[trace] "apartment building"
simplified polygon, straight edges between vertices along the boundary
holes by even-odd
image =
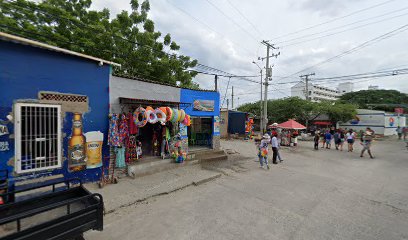
[[[308,95],[310,100],[316,102],[325,101],[329,100],[330,101],[336,100],[343,94],[348,92],[352,92],[353,88],[353,83],[350,83],[346,82],[348,83],[343,83],[339,84],[338,88],[333,88],[317,85],[310,83],[309,82],[308,91]],[[303,99],[306,99],[306,84],[303,82],[299,82],[291,88],[291,96],[296,97],[294,96],[299,97]]]

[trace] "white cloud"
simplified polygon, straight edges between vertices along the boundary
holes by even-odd
[[[245,32],[216,10],[204,0],[151,0],[150,16],[156,24],[156,29],[164,34],[169,33],[176,42],[181,45],[181,53],[197,59],[203,64],[236,74],[249,75],[259,75],[259,69],[251,62],[259,57],[264,57],[266,53],[265,47],[260,44],[261,39],[257,31],[230,6],[226,0],[210,0],[215,4],[227,15],[247,30]],[[266,40],[275,38],[328,20],[343,15],[384,2],[384,0],[330,0],[297,0],[285,1],[275,0],[271,1],[263,0],[233,0],[233,4],[259,29]],[[400,18],[369,26],[356,30],[329,37],[279,49],[281,55],[276,59],[270,59],[274,65],[274,76],[287,76],[338,54],[406,23],[408,16]],[[324,77],[374,71],[384,68],[408,64],[408,50],[406,46],[407,32],[374,44],[359,51],[318,67],[307,70],[316,72],[316,77]],[[346,24],[383,13],[399,9],[407,5],[405,0],[396,0],[387,4],[320,27],[301,32],[276,40],[282,41],[310,33],[314,33],[341,25]],[[259,86],[233,78],[230,83],[242,103],[248,101],[254,101],[260,99]],[[378,85],[383,88],[394,88],[404,91],[408,91],[404,76],[394,78],[380,79],[355,84],[359,88],[366,88],[369,84]],[[115,15],[123,9],[130,9],[129,0],[95,0],[93,8],[100,9],[107,6]],[[214,77],[200,75],[195,79],[204,88],[214,88]],[[224,95],[228,79],[220,77],[219,82]],[[174,4],[211,28],[210,29],[177,9]],[[273,97],[282,97],[286,95],[278,91],[274,91],[268,96]],[[289,94],[288,85],[281,85],[276,87]],[[299,79],[296,75],[283,81],[293,81]],[[280,78],[274,78],[273,82],[278,82]],[[264,67],[265,62],[258,63]],[[255,41],[253,37],[260,38]]]

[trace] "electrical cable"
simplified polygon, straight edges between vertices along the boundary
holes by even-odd
[[[302,41],[296,42],[281,46],[282,48],[292,46],[301,44],[312,41],[335,35],[350,31],[362,28],[373,24],[380,23],[385,21],[394,19],[400,17],[407,16],[408,14],[408,13],[404,13],[406,14],[402,14],[388,18],[373,22],[372,22],[358,26],[340,31],[324,35]]]
[[[361,12],[362,12],[378,7],[389,3],[394,1],[396,0],[387,0],[389,1],[382,2],[378,4],[365,8],[355,11],[346,15],[335,18],[332,19],[315,25],[298,30],[297,30],[274,38],[270,41],[282,38],[288,36],[292,35],[311,29],[333,22],[355,15]]]
[[[355,47],[352,48],[339,54],[322,61],[318,63],[303,69],[287,76],[280,79],[281,80],[291,77],[310,69],[317,67],[326,63],[331,62],[346,55],[353,53],[365,47],[369,46],[373,44],[391,37],[408,29],[408,24],[406,24],[399,27],[386,33],[364,42]]]
[[[220,36],[224,38],[224,39],[228,39],[226,36],[219,32],[214,29],[204,22],[200,20],[186,11],[174,4],[168,0],[167,1],[168,3],[177,9],[181,12],[193,19],[195,21],[199,23],[207,28],[212,31],[216,33]],[[235,41],[235,45],[236,44],[247,51],[247,52],[252,54],[252,51],[250,50],[245,46],[241,44],[237,44]]]
[[[257,42],[259,42],[257,38],[255,37],[250,33],[234,20],[226,14],[218,7],[209,0],[204,0],[207,2],[214,8],[219,12],[225,17],[231,21],[235,25],[243,31],[249,36],[252,38]]]
[[[238,15],[241,15],[251,26],[259,35],[259,36],[263,37],[261,36],[263,35],[253,23],[238,9],[230,0],[227,0],[227,1],[229,4],[230,5],[240,14]]]

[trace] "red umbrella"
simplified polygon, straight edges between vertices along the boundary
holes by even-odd
[[[299,123],[291,119],[283,123],[280,124],[279,123],[277,127],[279,128],[290,129],[306,129],[306,127]]]

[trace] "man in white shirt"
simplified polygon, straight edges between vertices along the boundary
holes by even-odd
[[[273,157],[273,164],[277,164],[278,163],[277,160],[277,156],[279,145],[277,137],[277,134],[274,134],[271,141],[272,145]]]

